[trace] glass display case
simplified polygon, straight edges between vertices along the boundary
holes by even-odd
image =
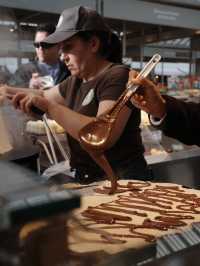
[[[148,115],[142,112],[142,118],[141,129],[143,142],[145,149],[145,157],[152,170],[155,181],[160,181],[178,183],[191,187],[199,187],[200,183],[199,173],[200,171],[200,166],[199,162],[200,156],[200,150],[198,146],[192,145],[186,145],[175,139],[165,136],[161,131],[156,129],[152,127],[149,123]]]

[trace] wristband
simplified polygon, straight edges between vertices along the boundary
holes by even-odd
[[[165,118],[167,114],[165,114],[162,118],[158,118],[154,117],[151,115],[149,115],[149,117],[150,121],[153,126],[160,126]]]

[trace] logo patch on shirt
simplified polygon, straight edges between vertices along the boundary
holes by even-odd
[[[87,105],[93,100],[95,93],[94,94],[94,89],[90,89],[90,90],[85,97],[82,103],[82,106],[86,106]]]

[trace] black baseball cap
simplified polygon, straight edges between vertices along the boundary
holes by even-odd
[[[102,31],[111,32],[111,31],[109,27],[105,22],[102,16],[98,14],[95,10],[86,7],[80,6],[76,6],[76,7],[65,9],[60,16],[55,32],[53,33],[43,40],[43,42],[48,43],[57,43],[61,42],[70,38],[77,33],[81,31]]]

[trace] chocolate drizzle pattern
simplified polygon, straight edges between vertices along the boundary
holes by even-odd
[[[154,184],[152,189],[152,183],[148,182],[132,181],[124,185],[118,184],[117,193],[118,193],[114,200],[91,207],[89,207],[81,213],[84,220],[93,228],[98,225],[98,229],[104,229],[107,235],[99,233],[104,240],[104,242],[110,244],[119,243],[120,239],[124,243],[131,238],[140,238],[148,242],[152,242],[156,239],[153,233],[153,230],[166,231],[170,229],[175,229],[179,227],[185,226],[190,222],[194,220],[196,214],[200,214],[200,198],[195,194],[187,193],[186,190],[179,186],[173,184],[169,186],[163,185],[158,185]],[[110,187],[103,187],[95,190],[97,193],[106,194]],[[134,217],[141,217],[142,223],[134,223]],[[154,218],[152,219],[148,218],[148,213],[152,213]],[[122,231],[127,233],[120,233]]]

